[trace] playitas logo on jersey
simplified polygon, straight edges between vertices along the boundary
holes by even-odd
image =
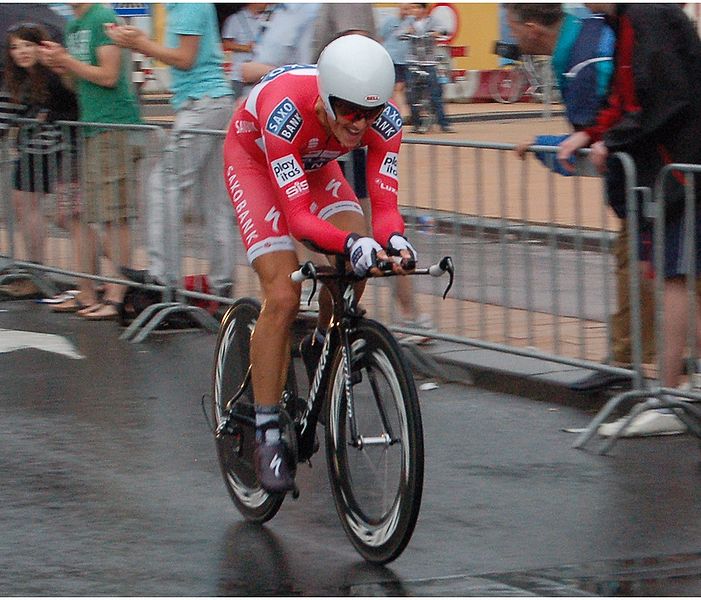
[[[303,176],[303,171],[296,159],[292,154],[290,154],[271,162],[271,167],[279,187],[283,188],[293,181],[298,179]]]
[[[387,140],[391,139],[394,136],[402,129],[402,120],[399,111],[391,105],[388,104],[378,119],[373,123],[372,128],[379,133],[380,136]]]
[[[291,142],[301,127],[303,120],[295,105],[289,98],[285,98],[273,111],[270,115],[266,125],[266,129],[275,135],[282,138],[286,141]]]
[[[398,172],[397,168],[398,154],[393,152],[387,152],[380,168],[379,172],[392,178],[398,181]]]

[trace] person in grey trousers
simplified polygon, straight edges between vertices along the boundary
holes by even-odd
[[[166,245],[165,240],[179,242],[185,208],[201,211],[204,218],[209,255],[209,277],[211,292],[229,297],[233,280],[235,223],[222,175],[223,170],[222,137],[189,133],[184,130],[226,130],[233,111],[233,93],[222,66],[223,56],[215,8],[212,4],[184,3],[167,5],[168,16],[166,29],[165,46],[153,41],[139,28],[127,26],[115,26],[108,33],[117,44],[154,58],[170,66],[172,104],[175,110],[175,120],[166,154],[173,158],[172,172],[165,174],[166,161],[159,161],[149,179],[148,217],[149,267],[151,279],[166,283],[179,284],[171,278],[180,271],[174,260],[180,253],[173,243]],[[188,204],[187,197],[194,191],[198,196]],[[181,210],[178,222],[178,211],[173,211],[177,199]],[[165,210],[167,201],[171,210]]]

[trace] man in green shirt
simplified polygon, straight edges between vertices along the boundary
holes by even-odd
[[[82,190],[83,197],[82,214],[74,217],[71,224],[76,260],[82,261],[81,269],[94,273],[97,269],[95,253],[84,249],[94,247],[96,233],[90,224],[100,224],[103,233],[102,246],[115,267],[130,263],[129,223],[136,215],[134,192],[136,179],[135,168],[139,153],[129,140],[129,131],[86,127],[80,133],[85,135]],[[108,37],[105,30],[117,24],[117,16],[112,10],[100,4],[80,3],[72,5],[76,18],[66,27],[66,48],[54,42],[43,42],[42,62],[59,73],[75,78],[81,121],[117,124],[139,124],[140,120],[138,105],[129,80],[128,61],[123,59],[122,51]],[[56,312],[74,312],[90,320],[117,319],[126,287],[108,282],[103,298],[99,303],[91,280],[82,280],[80,284],[81,293],[74,299],[55,306]]]

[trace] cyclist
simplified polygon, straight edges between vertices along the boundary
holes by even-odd
[[[288,277],[299,265],[292,238],[321,253],[346,255],[355,273],[361,276],[390,255],[401,256],[401,262],[392,266],[395,272],[402,275],[416,263],[416,251],[403,235],[405,225],[397,207],[398,169],[397,165],[402,123],[398,109],[389,101],[394,85],[394,70],[391,58],[380,44],[363,35],[345,35],[330,43],[320,55],[317,66],[289,65],[274,69],[259,82],[233,116],[225,142],[225,177],[249,262],[259,277],[264,303],[251,340],[250,355],[256,409],[257,445],[255,453],[256,472],[263,488],[272,493],[293,489],[285,444],[280,435],[279,404],[290,359],[290,329],[299,307],[300,287]],[[372,232],[367,232],[361,206],[335,159],[359,146],[368,146],[367,178],[372,210]],[[317,330],[302,342],[301,350],[308,373],[314,372],[331,314],[330,296],[322,289]]]

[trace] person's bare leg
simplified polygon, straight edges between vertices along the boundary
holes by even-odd
[[[666,387],[674,388],[678,386],[682,374],[681,370],[682,360],[687,339],[689,318],[688,319],[689,304],[685,280],[680,277],[666,279],[664,283],[664,342],[661,379],[661,383]]]
[[[254,260],[253,267],[259,278],[264,299],[262,309],[251,338],[250,355],[252,366],[252,381],[256,405],[274,407],[279,403],[286,379],[290,358],[290,330],[298,311],[301,286],[292,282],[289,276],[298,266],[298,260],[295,252],[275,252],[258,257]]]
[[[46,225],[44,217],[41,211],[41,204],[39,195],[35,192],[27,192],[16,190],[13,193],[13,202],[24,244],[27,260],[43,264],[45,256],[44,249],[46,237]]]

